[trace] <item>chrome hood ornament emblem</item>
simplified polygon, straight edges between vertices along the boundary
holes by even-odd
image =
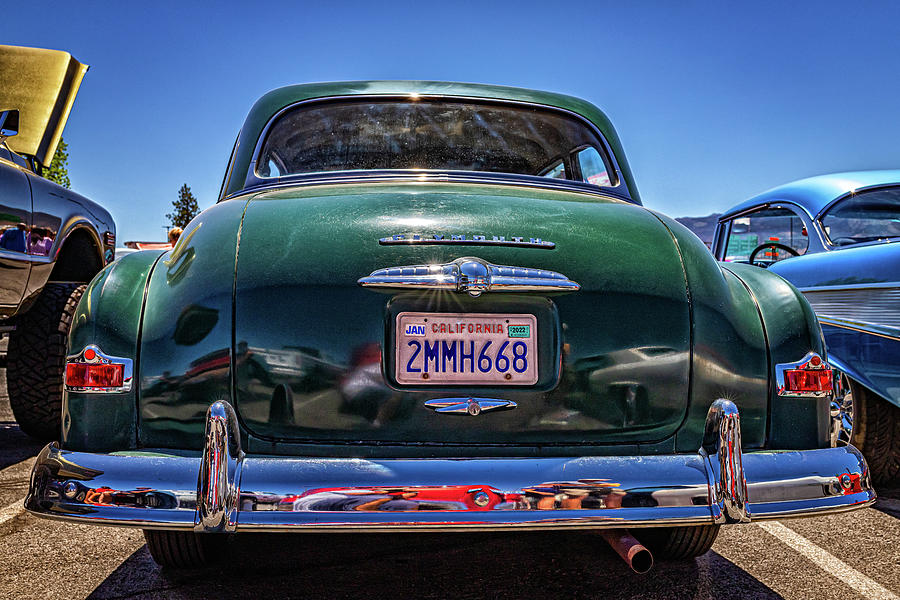
[[[517,403],[510,401],[468,397],[470,398],[445,398],[426,401],[424,405],[438,413],[447,414],[467,414],[475,417],[483,412],[499,410],[509,410],[517,407]]]
[[[380,269],[358,280],[359,285],[366,287],[401,289],[436,289],[469,294],[476,297],[485,292],[570,292],[580,290],[580,284],[570,280],[563,274],[547,270],[509,266],[495,265],[476,257],[463,257],[446,264],[402,266]]]

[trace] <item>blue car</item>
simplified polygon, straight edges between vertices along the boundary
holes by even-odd
[[[900,169],[830,174],[808,178],[771,189],[730,209],[720,217],[711,249],[719,260],[749,263],[767,268],[787,279],[803,292],[818,316],[827,343],[829,363],[843,373],[835,381],[835,402],[832,407],[832,439],[836,444],[851,443],[864,453],[876,482],[887,483],[900,480]],[[766,332],[770,337],[782,332]]]

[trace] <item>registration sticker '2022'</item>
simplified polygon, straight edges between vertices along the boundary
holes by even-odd
[[[526,338],[530,337],[530,325],[509,325],[508,328],[508,337],[513,338]]]

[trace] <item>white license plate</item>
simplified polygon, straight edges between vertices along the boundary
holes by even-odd
[[[395,380],[401,385],[533,385],[538,381],[537,320],[533,314],[503,314],[402,312],[396,316],[395,355]]]

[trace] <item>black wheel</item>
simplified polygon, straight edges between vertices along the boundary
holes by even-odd
[[[173,531],[143,530],[145,539],[152,558],[162,567],[181,569],[199,568],[220,562],[224,558],[226,537],[224,534],[199,534],[189,531]]]
[[[852,444],[862,452],[868,464],[873,482],[877,485],[900,483],[900,409],[869,390],[851,381],[853,417]]]
[[[61,419],[61,408],[67,339],[75,309],[86,288],[85,284],[71,283],[48,283],[27,313],[16,318],[16,328],[10,337],[8,348],[7,371],[8,392],[13,413],[21,428],[25,433],[42,440],[55,440],[59,438]]]
[[[691,559],[701,556],[710,550],[719,532],[719,525],[705,525],[703,526],[689,526],[637,529],[632,530],[633,535],[657,558],[661,560],[676,560]]]

